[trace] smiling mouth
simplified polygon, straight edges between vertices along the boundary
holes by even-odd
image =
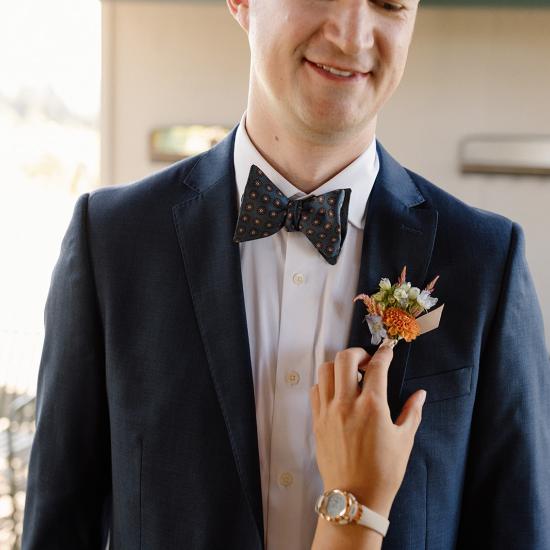
[[[352,72],[339,70],[329,66],[312,62],[306,58],[304,58],[305,63],[310,67],[318,74],[324,76],[328,79],[335,81],[348,82],[355,82],[360,81],[367,77],[371,73]]]

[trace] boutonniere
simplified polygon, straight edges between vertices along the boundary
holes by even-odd
[[[380,290],[371,296],[362,293],[356,296],[353,301],[362,300],[366,307],[368,312],[363,321],[367,321],[372,336],[371,344],[379,344],[383,339],[393,348],[401,338],[410,343],[421,334],[438,327],[440,321],[443,305],[428,314],[423,315],[438,302],[438,298],[431,296],[439,276],[437,276],[422,290],[406,281],[406,266],[404,266],[397,282],[392,285],[388,278],[381,278],[379,285]]]

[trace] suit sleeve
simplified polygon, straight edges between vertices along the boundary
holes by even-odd
[[[481,357],[476,399],[474,406],[457,548],[471,548],[519,550],[550,550],[550,362],[545,340],[542,314],[526,259],[524,234],[520,225],[513,221],[508,257],[495,317]]]
[[[30,455],[22,537],[22,550],[103,550],[107,541],[111,484],[109,419],[107,406],[103,331],[87,238],[88,203],[89,193],[80,196],[76,202],[70,223],[62,241],[60,253],[52,274],[44,312],[45,335],[38,374],[35,421],[36,429]]]

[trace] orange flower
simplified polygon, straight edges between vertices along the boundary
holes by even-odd
[[[395,338],[401,336],[408,342],[414,340],[419,334],[420,328],[414,316],[399,308],[395,307],[390,307],[385,310],[383,318],[384,325],[386,326],[389,337]]]

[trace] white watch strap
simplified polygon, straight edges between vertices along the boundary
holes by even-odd
[[[372,510],[364,505],[357,503],[361,510],[361,515],[357,522],[359,524],[373,529],[378,532],[384,536],[386,535],[389,525],[389,520],[383,516]]]

